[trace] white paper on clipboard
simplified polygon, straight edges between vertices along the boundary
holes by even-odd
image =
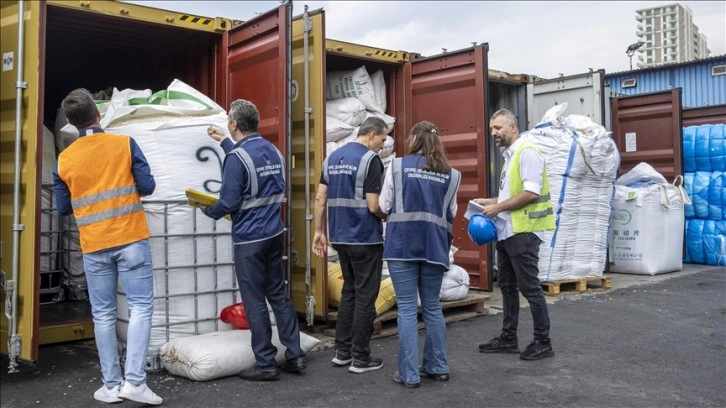
[[[470,219],[472,215],[477,214],[481,214],[482,211],[484,207],[480,205],[475,202],[470,200],[468,203],[467,211],[465,212],[464,216],[466,219]]]

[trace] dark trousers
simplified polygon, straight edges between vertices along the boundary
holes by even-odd
[[[257,242],[234,245],[235,271],[247,319],[249,323],[251,335],[251,344],[258,368],[269,370],[278,367],[275,358],[278,349],[271,342],[272,330],[266,299],[271,305],[276,321],[280,343],[286,347],[285,358],[290,359],[305,355],[301,349],[297,316],[285,287],[285,276],[282,265],[283,245],[283,233],[275,237]]]
[[[383,245],[349,245],[333,244],[334,248],[338,253],[344,280],[336,324],[335,344],[337,349],[345,353],[352,353],[353,359],[366,362],[370,360],[370,341],[373,331],[373,323],[376,317],[375,302],[379,293],[382,271],[382,265]]]
[[[509,338],[516,336],[519,316],[519,290],[529,303],[533,321],[535,340],[549,341],[550,324],[547,306],[544,295],[538,276],[538,256],[541,240],[533,233],[520,233],[502,241],[497,242],[496,247],[498,254],[498,281],[503,297],[503,320],[502,337]]]

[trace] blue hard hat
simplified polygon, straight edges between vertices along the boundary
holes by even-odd
[[[492,220],[488,217],[482,214],[475,214],[470,217],[468,228],[468,232],[470,239],[478,245],[484,245],[497,240],[497,233],[496,228]]]

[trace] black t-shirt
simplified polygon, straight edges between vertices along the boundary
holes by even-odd
[[[384,169],[380,156],[376,155],[371,159],[366,178],[364,182],[364,193],[371,193],[380,194],[383,182],[383,173]],[[324,178],[324,174],[321,174],[320,180],[320,184],[327,185],[327,183]]]

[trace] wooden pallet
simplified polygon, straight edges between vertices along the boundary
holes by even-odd
[[[470,291],[468,295],[464,299],[453,301],[442,301],[441,304],[445,322],[450,323],[488,314],[488,310],[483,304],[492,297],[481,292],[475,291]],[[373,339],[397,334],[397,323],[398,311],[396,306],[378,316],[374,321],[374,332],[372,336]],[[335,337],[335,330],[334,326],[337,319],[337,310],[332,310],[327,316],[330,327],[324,330],[324,334],[331,337]],[[418,308],[418,328],[420,329],[425,327],[421,314],[422,310]]]
[[[557,280],[553,281],[541,282],[545,295],[552,296],[558,295],[563,291],[567,291],[586,292],[590,288],[612,289],[612,284],[611,277],[600,276],[598,277],[591,277]]]

